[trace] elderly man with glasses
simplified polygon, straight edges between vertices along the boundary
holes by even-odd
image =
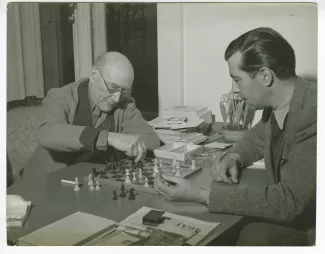
[[[134,79],[134,70],[128,59],[123,55],[117,52],[107,52],[96,59],[91,76],[77,81],[60,88],[51,89],[43,100],[37,125],[36,134],[39,144],[31,158],[24,167],[23,178],[28,178],[37,174],[48,173],[75,163],[86,161],[103,162],[112,156],[129,156],[135,158],[135,162],[142,160],[146,155],[146,151],[155,149],[161,144],[157,135],[143,118],[140,112],[136,107],[135,102],[131,95],[132,86]]]

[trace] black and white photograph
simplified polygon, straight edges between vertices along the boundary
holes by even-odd
[[[6,99],[6,105],[3,147],[4,186],[6,226],[2,226],[6,251],[20,251],[21,246],[86,246],[107,253],[107,246],[142,246],[280,247],[308,247],[307,251],[314,251],[321,243],[319,216],[319,178],[321,169],[318,165],[317,110],[320,99],[318,92],[319,74],[319,2],[108,2],[15,2],[3,1],[5,61],[3,94]],[[123,248],[123,252],[135,251]]]

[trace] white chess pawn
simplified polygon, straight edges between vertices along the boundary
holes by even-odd
[[[149,187],[148,180],[148,178],[145,178],[145,184],[144,185],[145,187]]]
[[[75,185],[74,189],[75,191],[79,191],[80,190],[79,185],[78,177],[76,177],[75,180]]]
[[[142,169],[140,167],[138,177],[140,179],[142,179],[143,175],[142,177]]]
[[[99,190],[100,190],[99,181],[97,179],[96,184],[96,188],[94,189]]]
[[[74,191],[79,191],[80,190],[79,185],[80,184],[76,184],[74,188]]]
[[[156,163],[155,162],[154,168],[154,172],[157,173],[159,172],[159,169]]]
[[[136,172],[133,172],[133,177],[132,181],[134,182],[137,181],[136,176]]]
[[[92,190],[90,191],[94,190],[94,188],[93,184],[91,185],[90,186],[89,190]]]
[[[192,164],[191,169],[194,170],[195,170],[196,167],[195,164],[196,161],[194,160],[192,160]]]
[[[131,183],[130,176],[129,178],[130,173],[128,172],[131,170],[127,169],[125,170],[126,172],[126,176],[125,183]]]

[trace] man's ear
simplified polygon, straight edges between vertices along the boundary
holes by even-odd
[[[97,74],[97,72],[95,68],[93,68],[91,74],[90,78],[89,76],[89,80],[92,84],[93,83],[95,78]]]
[[[265,87],[269,87],[272,86],[274,79],[274,75],[273,71],[266,67],[264,67],[260,69],[259,74],[259,78],[262,84],[264,84]]]

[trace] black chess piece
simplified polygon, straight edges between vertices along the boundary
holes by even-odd
[[[107,160],[105,163],[105,172],[108,172],[109,162]]]
[[[133,188],[130,189],[128,200],[129,199],[130,200],[134,200],[135,198],[135,194],[134,193],[135,189]]]
[[[113,200],[117,200],[118,198],[116,192],[116,190],[113,191],[114,197],[113,195]]]
[[[123,183],[122,182],[121,188],[121,192],[120,197],[126,197],[125,192],[125,188]]]

